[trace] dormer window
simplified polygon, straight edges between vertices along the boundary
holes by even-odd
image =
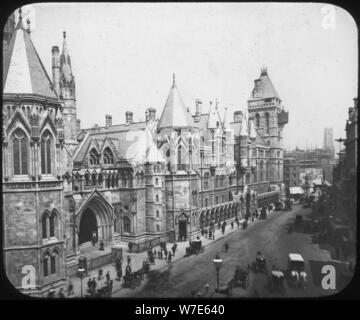
[[[113,154],[110,148],[108,147],[106,148],[105,148],[103,156],[104,162],[104,164],[113,164],[114,162]]]
[[[90,164],[93,165],[99,164],[99,155],[95,149],[92,149],[90,152]]]

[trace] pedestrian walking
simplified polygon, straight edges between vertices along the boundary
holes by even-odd
[[[109,283],[110,279],[110,271],[107,271],[106,276],[106,282]]]
[[[69,296],[73,294],[74,294],[73,284],[71,280],[70,280],[68,284],[67,291],[67,295]]]
[[[215,230],[213,230],[212,236],[212,240],[215,240]]]
[[[213,238],[212,237],[212,231],[210,227],[209,232],[209,239]]]
[[[228,243],[225,243],[224,247],[226,254],[227,252],[229,248],[229,247]]]
[[[122,275],[122,268],[119,268],[117,271],[117,276],[116,280],[119,281],[121,281]]]
[[[172,247],[173,256],[175,256],[176,247],[175,243]]]
[[[127,259],[127,265],[130,266],[131,262],[131,258],[128,254]]]
[[[91,292],[92,284],[92,280],[90,277],[87,282],[88,290],[88,292]]]
[[[221,222],[219,220],[218,225],[218,229],[222,228],[221,227]]]
[[[172,257],[170,250],[168,253],[168,258],[167,262],[170,263],[171,263]]]
[[[234,227],[234,223],[235,222],[231,221],[231,226],[232,230]]]
[[[205,237],[209,236],[208,235],[208,231],[209,230],[205,229]]]
[[[202,228],[201,231],[201,235],[204,236],[205,230],[204,232],[204,228]]]

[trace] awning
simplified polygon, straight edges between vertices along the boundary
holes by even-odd
[[[304,191],[302,187],[290,187],[289,190],[290,194],[304,194]]]

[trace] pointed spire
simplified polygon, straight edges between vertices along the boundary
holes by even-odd
[[[63,41],[62,56],[63,54],[66,58],[69,54],[68,53],[67,47],[66,36],[66,31],[63,31]]]
[[[30,35],[31,30],[30,29],[30,23],[31,23],[29,18],[27,18],[27,30]]]
[[[16,29],[23,29],[22,16],[22,8],[20,7],[18,11],[19,15],[18,23],[17,24]]]
[[[230,131],[230,123],[228,113],[227,107],[225,107],[223,122],[224,129],[226,132]]]
[[[175,74],[173,74],[173,82],[161,116],[158,126],[158,129],[179,127],[177,128],[186,127],[192,127],[193,120],[189,114],[181,97],[178,89],[175,83]]]
[[[212,101],[210,101],[209,113],[208,122],[208,129],[215,129],[219,126],[217,126],[217,122],[219,122],[218,116],[215,104],[212,103]]]
[[[173,77],[172,88],[175,88],[176,87],[175,78],[175,73],[173,73]]]

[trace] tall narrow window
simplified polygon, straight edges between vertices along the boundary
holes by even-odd
[[[265,127],[266,133],[269,133],[269,129],[270,121],[269,116],[270,118],[269,113],[265,113]]]
[[[56,253],[55,253],[51,256],[50,261],[51,259],[51,269],[50,267],[51,271],[50,269],[51,274],[55,274],[56,272]]]
[[[258,181],[263,182],[264,180],[264,164],[262,160],[260,163],[260,180]]]
[[[185,169],[182,161],[183,151],[183,149],[181,145],[178,148],[178,170],[183,170]]]
[[[124,219],[124,232],[129,233],[130,233],[130,220],[129,218],[125,216]]]
[[[256,127],[259,128],[260,126],[260,115],[258,113],[255,115],[255,119]]]
[[[14,174],[17,175],[21,175],[28,174],[28,142],[27,138],[25,134],[22,130],[18,129],[14,134],[13,137],[13,154]]]
[[[43,271],[44,277],[48,276],[49,274],[49,255],[47,254],[45,254],[43,261]]]
[[[41,139],[41,173],[44,174],[50,174],[51,172],[51,136],[49,132],[45,132],[47,133],[44,133]]]
[[[42,238],[45,239],[47,238],[47,223],[48,215],[45,213],[42,218]]]
[[[104,157],[103,155],[104,163],[105,164],[112,164],[114,163],[113,154],[110,148],[108,147],[106,147],[104,151]]]
[[[50,237],[55,237],[56,218],[56,214],[57,213],[53,212],[50,217],[49,222],[49,226],[50,230],[49,235],[50,233]]]
[[[96,150],[94,149],[93,148],[90,152],[90,164],[93,165],[99,164],[99,156]]]

